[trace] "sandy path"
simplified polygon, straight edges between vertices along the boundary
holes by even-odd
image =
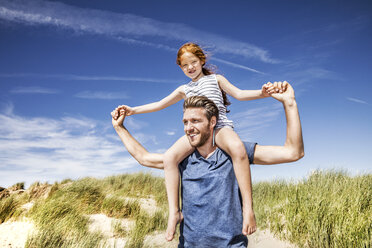
[[[121,225],[125,230],[129,230],[133,227],[135,223],[133,220],[123,219],[118,219],[107,217],[106,215],[102,214],[94,214],[88,216],[90,221],[89,227],[89,231],[94,232],[94,231],[98,231],[102,233],[107,239],[107,243],[108,247],[124,247],[127,241],[127,239],[116,237],[115,236],[113,228],[113,221],[119,221]]]
[[[269,230],[257,230],[255,233],[249,236],[248,237],[249,242],[248,243],[248,248],[296,248],[298,247],[286,241],[282,241],[276,238],[271,234]]]
[[[3,248],[23,248],[25,245],[28,235],[32,232],[34,228],[34,224],[29,220],[25,218],[20,221],[11,222],[7,222],[0,224],[0,247]]]
[[[36,228],[32,221],[26,218],[23,218],[18,221],[10,221],[0,224],[0,248],[24,248],[28,235]],[[113,229],[113,221],[119,222],[124,229],[129,231],[135,225],[134,220],[110,218],[103,214],[88,215],[90,220],[89,231],[100,231],[107,239],[107,243],[108,247],[124,247],[127,239],[118,237],[115,236]],[[288,242],[279,240],[272,235],[269,230],[257,230],[255,233],[249,236],[248,248],[296,248],[298,247]],[[149,248],[168,248],[177,247],[178,243],[178,238],[175,238],[172,242],[168,242],[165,240],[163,232],[156,232],[146,236],[144,243],[144,247]],[[138,199],[142,209],[152,215],[157,209],[155,200],[151,198],[146,199]],[[31,208],[34,202],[31,202],[21,207],[27,210]],[[135,200],[133,199],[127,198],[127,200]]]
[[[32,232],[35,227],[33,223],[26,218],[25,218],[20,221],[11,222],[7,222],[0,224],[0,248],[23,248],[27,239],[28,234]],[[112,230],[112,225],[111,223],[113,219],[102,214],[90,216],[91,223],[90,228],[91,231],[101,231],[108,239],[108,247],[124,247],[126,240],[121,238],[115,237]],[[296,248],[298,247],[285,241],[282,241],[276,238],[267,230],[257,230],[256,232],[248,237],[249,241],[248,248]],[[177,238],[171,242],[165,241],[163,232],[157,232],[156,233],[149,235],[145,238],[144,247],[153,248],[168,248],[177,247],[178,242]],[[127,220],[122,220],[122,225],[127,228],[135,224]]]
[[[248,237],[249,241],[248,244],[248,248],[297,248],[297,246],[293,245],[288,242],[280,240],[276,238],[267,230],[258,230],[253,234]],[[147,236],[144,242],[144,248],[175,248],[178,244],[178,240],[176,239],[171,242],[166,242],[164,238],[164,233],[157,232],[156,234],[150,235]]]

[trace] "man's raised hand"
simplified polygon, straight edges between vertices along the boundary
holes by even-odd
[[[116,109],[111,112],[112,120],[112,125],[115,127],[123,126],[123,123],[126,115],[125,110],[125,109],[120,106],[119,105]]]
[[[289,101],[293,101],[295,98],[294,90],[293,89],[291,85],[286,81],[282,82],[275,82],[274,84],[274,88],[277,93],[271,93],[271,97],[281,102]],[[279,92],[280,92],[279,88],[280,90],[281,88],[283,93],[278,93]]]

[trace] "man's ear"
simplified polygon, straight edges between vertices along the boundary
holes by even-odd
[[[211,127],[214,128],[216,126],[217,122],[217,120],[215,116],[212,116],[210,122]]]

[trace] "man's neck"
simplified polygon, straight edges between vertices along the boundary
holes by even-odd
[[[196,148],[200,154],[201,155],[205,158],[207,159],[208,158],[212,155],[215,150],[216,150],[217,146],[213,145],[211,140],[209,141],[208,141],[203,145],[199,147]]]

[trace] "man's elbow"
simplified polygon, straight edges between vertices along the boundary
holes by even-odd
[[[150,161],[144,157],[140,157],[142,158],[138,158],[137,160],[140,165],[147,167],[152,167],[151,162],[152,161]]]
[[[295,161],[302,159],[305,155],[304,150],[300,151],[296,154],[295,159]]]
[[[294,149],[290,151],[288,159],[290,162],[294,162],[299,160],[304,157],[305,153],[304,154],[304,149]]]
[[[137,159],[138,163],[143,166],[146,167],[158,169],[164,169],[163,163],[156,161],[155,161],[152,159],[145,156],[142,157]]]

